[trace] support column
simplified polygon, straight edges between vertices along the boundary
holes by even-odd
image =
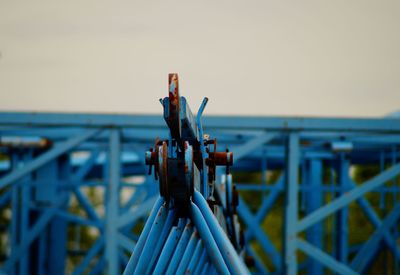
[[[310,189],[307,193],[306,213],[308,214],[314,211],[320,207],[323,202],[322,181],[322,160],[315,158],[313,158],[308,161],[307,174],[307,182]],[[314,225],[307,230],[306,235],[308,242],[319,249],[323,250],[323,223],[321,222]],[[308,274],[323,274],[323,268],[320,262],[312,260],[308,266]]]
[[[21,179],[21,187],[20,185],[21,193],[21,211],[20,234],[21,232],[20,239],[20,243],[24,242],[29,232],[30,220],[29,216],[30,214],[31,187],[29,185],[31,178],[31,174],[28,174]],[[30,253],[29,248],[21,258],[19,262],[19,274],[28,274],[29,266]],[[27,163],[31,161],[32,155],[32,150],[27,150],[23,157],[23,162]]]
[[[48,260],[48,269],[46,274],[57,274],[61,270],[65,270],[66,261],[67,255],[67,234],[68,222],[64,219],[58,216],[54,217],[49,225],[48,234],[49,232],[49,241],[48,245],[49,249],[47,260]],[[66,154],[61,156],[57,160],[58,167],[58,171],[57,178],[59,180],[53,183],[56,185],[63,181],[67,181],[71,174],[69,155]],[[70,193],[63,190],[57,190],[57,195],[60,199],[66,196],[69,196]],[[66,203],[59,208],[64,211],[68,211],[68,200]]]
[[[283,250],[284,256],[284,274],[292,275],[297,273],[297,259],[296,252],[297,248],[296,239],[296,228],[298,220],[298,177],[299,155],[299,137],[298,133],[290,133],[286,147],[286,178],[285,182],[286,186],[285,224],[284,231],[284,246]]]
[[[107,274],[120,274],[120,270],[118,250],[118,240],[117,242],[118,228],[117,226],[118,222],[119,200],[120,170],[120,133],[118,129],[111,129],[110,132],[109,144],[108,173],[109,179],[107,187],[106,206],[106,247],[105,251],[107,266],[106,265]]]
[[[347,265],[348,259],[348,215],[349,215],[348,211],[348,207],[343,207],[342,210],[338,211],[336,222],[336,230],[337,234],[336,241],[336,258],[341,262]],[[349,184],[348,183],[350,163],[343,152],[340,156],[338,167],[338,185],[341,189],[338,195],[339,196],[343,194],[348,191]]]

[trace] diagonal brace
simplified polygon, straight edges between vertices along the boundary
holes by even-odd
[[[300,232],[308,228],[318,222],[322,220],[353,201],[358,199],[368,192],[382,185],[387,181],[398,175],[400,172],[400,164],[396,164],[373,178],[367,181],[361,185],[353,189],[336,199],[315,211],[308,215],[298,222],[296,230]]]
[[[387,215],[384,220],[380,227],[379,226],[370,239],[366,242],[358,253],[353,260],[351,264],[352,268],[360,272],[362,272],[370,261],[377,251],[379,247],[379,243],[387,232],[389,231],[392,226],[396,223],[400,216],[400,204],[397,204],[390,214]]]
[[[234,152],[234,160],[237,161],[242,158],[246,156],[248,154],[252,152],[258,147],[265,143],[267,143],[277,136],[276,135],[276,134],[267,133],[263,133],[247,142],[246,143],[234,148],[232,151]]]
[[[0,179],[0,189],[4,188],[15,181],[21,178],[27,174],[35,170],[52,160],[75,147],[84,141],[98,133],[101,129],[92,129],[84,131],[82,134],[73,137],[62,143],[57,145],[53,148],[34,159],[23,167],[23,168],[15,170]]]
[[[318,248],[301,239],[297,238],[296,243],[297,241],[297,247],[305,253],[316,260],[320,262],[331,269],[339,274],[348,275],[356,275],[357,273],[344,264],[338,261],[329,255]]]

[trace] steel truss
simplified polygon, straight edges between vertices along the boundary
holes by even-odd
[[[244,196],[240,198],[238,213],[246,227],[245,236],[248,254],[252,256],[255,266],[254,271],[293,274],[304,268],[310,274],[320,274],[328,269],[340,274],[364,273],[374,261],[379,252],[387,248],[396,260],[392,269],[399,271],[400,249],[399,240],[400,188],[397,180],[400,172],[400,119],[275,118],[270,117],[204,117],[205,132],[219,137],[219,146],[229,146],[235,157],[233,171],[261,172],[262,182],[237,183],[239,191],[257,192],[262,194],[261,203],[254,208]],[[3,158],[0,174],[0,209],[5,216],[11,208],[10,217],[0,227],[1,233],[6,236],[0,269],[7,274],[53,274],[71,268],[68,258],[78,257],[79,261],[73,266],[72,274],[81,274],[86,271],[96,275],[105,269],[109,275],[122,273],[139,238],[131,229],[146,218],[157,199],[158,187],[152,178],[146,176],[143,183],[132,181],[131,177],[148,175],[144,163],[144,151],[154,143],[153,137],[167,138],[167,130],[161,117],[149,115],[117,115],[0,113],[0,133]],[[353,246],[349,241],[349,204],[356,204],[376,230],[363,242]],[[262,225],[282,195],[286,198],[282,213],[284,223],[280,248],[274,243]],[[377,164],[382,172],[363,183],[356,183],[351,174],[352,166]],[[79,233],[71,240],[71,228],[90,228],[95,237],[90,247],[79,247]],[[268,171],[284,171],[275,182],[267,182]],[[99,206],[87,194],[91,186],[101,196]],[[379,195],[379,205],[374,205],[365,194]],[[327,218],[334,221],[330,233],[324,223]],[[80,204],[78,214],[70,209],[73,202]],[[325,170],[332,175],[329,183],[324,178]],[[389,209],[385,215],[380,214],[379,208]],[[328,247],[325,235],[332,235]],[[267,257],[267,264],[261,259]]]

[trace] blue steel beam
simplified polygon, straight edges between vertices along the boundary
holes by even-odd
[[[390,232],[390,228],[395,224],[396,224],[399,219],[400,215],[400,204],[397,204],[394,208],[391,213],[386,216],[382,224],[374,233],[358,252],[351,262],[351,267],[355,270],[361,273],[365,269],[377,252],[379,248],[379,243],[383,238],[385,233]]]
[[[136,207],[133,211],[129,211],[124,214],[123,214],[118,217],[117,224],[118,227],[121,228],[128,225],[133,223],[139,219],[147,215],[147,214],[158,198],[157,199],[157,195],[148,199],[144,202],[137,206]]]
[[[378,229],[381,225],[381,221],[379,217],[374,210],[370,204],[366,199],[362,197],[362,198],[358,199],[357,202],[374,227]],[[400,248],[397,247],[393,241],[389,233],[385,231],[383,234],[383,238],[386,243],[386,244],[392,251],[395,255],[399,253]],[[356,187],[355,183],[351,181],[349,181],[352,187]],[[399,256],[398,257],[400,260]]]
[[[299,153],[299,137],[298,133],[290,133],[288,137],[286,158],[286,171],[285,169],[286,177],[285,186],[286,192],[285,209],[284,240],[284,249],[283,253],[284,257],[284,270],[285,274],[294,275],[297,271],[296,239],[297,234],[296,230],[298,218],[298,185]]]
[[[235,153],[235,161],[237,161],[256,149],[262,145],[269,142],[270,141],[277,135],[275,134],[267,133],[263,133],[258,136],[255,137],[249,141],[244,144],[234,148],[233,150]]]
[[[336,224],[336,243],[337,241],[336,250],[336,257],[341,263],[347,264],[348,260],[348,248],[349,244],[348,235],[349,231],[348,227],[349,209],[345,206],[340,209],[337,213]],[[338,168],[337,166],[338,174],[338,184],[341,188],[339,195],[343,195],[348,191],[349,187],[349,179],[350,162],[344,153],[340,153],[339,157]]]
[[[0,189],[2,189],[13,182],[21,178],[27,174],[42,166],[53,159],[68,151],[72,149],[84,141],[88,139],[98,133],[100,129],[92,129],[85,131],[79,135],[71,138],[63,143],[58,145],[46,152],[31,161],[22,168],[18,170],[12,172],[8,174],[0,179]]]
[[[322,185],[323,181],[322,170],[322,161],[319,159],[311,159],[309,162],[309,166],[307,170],[307,177],[309,186],[315,190]],[[323,224],[316,224],[309,228],[306,233],[308,242],[319,249],[323,249]],[[307,204],[306,202],[307,213],[317,210],[323,203],[323,192],[311,191],[307,192]],[[323,272],[322,266],[316,261],[311,261],[308,266],[308,274],[322,274]]]
[[[371,132],[394,133],[400,133],[400,120],[395,118],[374,119],[368,118],[359,118],[355,119],[341,118],[314,118],[292,117],[249,117],[231,116],[227,117],[221,116],[205,116],[203,120],[208,129],[244,129],[249,130],[253,129],[260,130],[260,129],[285,131],[289,130],[296,131],[331,131],[354,132]],[[139,128],[137,127],[150,128],[165,128],[165,123],[159,115],[116,115],[94,114],[76,114],[54,113],[32,113],[2,112],[0,118],[0,124],[7,125],[42,126],[89,127],[101,127],[105,125],[112,127]]]
[[[2,269],[8,272],[12,267],[20,258],[26,251],[29,247],[32,242],[37,238],[42,231],[48,224],[50,221],[57,213],[58,208],[64,204],[66,200],[65,197],[58,200],[55,205],[50,208],[44,212],[36,222],[30,229],[28,234],[26,237],[19,245],[15,246],[13,251],[11,255],[7,260],[3,266]]]
[[[355,272],[346,265],[339,262],[329,255],[317,248],[312,245],[301,239],[297,238],[298,239],[295,239],[297,243],[296,246],[305,253],[323,264],[339,274],[348,275],[356,275],[357,273]]]
[[[119,246],[123,248],[129,252],[130,253],[132,253],[133,252],[135,247],[135,243],[132,239],[121,233],[120,234],[119,232],[117,237]],[[128,258],[126,262],[128,262],[129,259]]]
[[[275,267],[275,268],[280,269],[282,265],[282,259],[279,253],[273,244],[259,225],[259,223],[252,214],[250,210],[247,206],[245,202],[239,197],[239,205],[237,210],[244,223],[246,223],[248,232],[252,232],[247,234],[246,234],[249,238],[254,237],[258,242],[266,253],[267,253]],[[246,241],[250,241],[252,239],[246,239]]]
[[[386,170],[380,174],[369,180],[357,187],[349,191],[345,194],[322,207],[305,217],[297,223],[296,229],[297,233],[302,231],[314,224],[320,221],[329,215],[344,207],[353,201],[361,197],[366,193],[382,185],[387,181],[398,175],[400,172],[400,164],[396,164]]]
[[[105,240],[103,236],[100,236],[96,241],[92,247],[91,247],[82,261],[74,270],[72,274],[74,275],[78,275],[82,274],[89,265],[92,260],[101,250],[104,246]]]
[[[106,257],[108,274],[114,274],[112,273],[120,274],[120,267],[118,255],[118,229],[117,224],[120,205],[119,199],[120,193],[120,171],[121,167],[120,162],[120,133],[119,129],[110,129],[109,154],[109,185],[106,192],[106,223],[105,227],[107,236],[105,247],[105,251]]]

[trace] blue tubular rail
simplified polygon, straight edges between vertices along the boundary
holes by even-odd
[[[148,259],[151,259],[154,250],[165,224],[168,210],[165,204],[160,207],[160,208],[152,226],[145,245],[144,246],[142,253],[139,258],[137,266],[133,274],[143,274],[146,270],[146,268],[148,263]]]
[[[154,270],[154,274],[159,274],[163,273],[165,269],[168,265],[169,260],[171,257],[176,246],[177,245],[183,230],[183,226],[179,226],[177,227],[173,227],[169,235],[162,251],[160,255],[159,260]]]
[[[186,247],[188,243],[193,230],[193,227],[191,223],[188,223],[185,227],[184,231],[180,239],[173,255],[167,269],[166,274],[174,274],[185,251]]]
[[[205,242],[205,246],[213,264],[215,265],[218,270],[220,274],[229,274],[228,268],[214,239],[207,224],[202,217],[201,213],[197,206],[192,203],[191,206],[191,216],[196,226],[199,230],[200,235]]]
[[[185,271],[190,260],[192,255],[193,255],[196,247],[200,240],[199,239],[198,232],[195,230],[192,234],[192,235],[189,242],[187,246],[180,262],[177,269],[176,274],[181,274],[185,273]]]
[[[175,209],[168,210],[165,202],[158,208],[159,203],[153,208],[159,211],[153,211],[146,224],[143,232],[124,273],[124,275],[137,274],[183,274],[187,273],[194,274],[229,274],[249,274],[249,272],[215,218],[212,213],[205,200],[200,193],[196,192],[194,198],[195,203],[191,203],[190,210],[190,219],[177,218]],[[142,238],[146,230],[148,234],[147,238]],[[145,239],[144,244],[140,241],[141,239]]]
[[[205,271],[209,274],[209,272],[221,274],[249,274],[249,272],[236,252],[223,232],[208,206],[204,198],[198,193],[195,197],[195,201],[198,205],[191,203],[190,210],[190,222],[183,218],[177,219],[174,209],[168,210],[165,203],[160,206],[157,212],[153,210],[151,215],[146,224],[142,234],[128,264],[123,275],[138,274],[200,274]],[[147,238],[143,237],[145,231],[149,231]],[[158,201],[153,209],[157,209]],[[146,239],[143,244],[140,240]],[[177,224],[175,227],[173,223]]]
[[[195,191],[194,194],[194,201],[197,207],[200,209],[202,216],[206,222],[214,238],[220,249],[225,261],[230,269],[231,274],[247,274],[249,273],[247,268],[236,252],[234,248],[221,227],[212,212],[204,198],[199,192]]]
[[[162,197],[159,197],[153,207],[150,215],[140,236],[133,253],[125,269],[124,274],[125,275],[133,274],[137,264],[140,256],[142,253],[143,248],[145,244],[153,223],[158,212],[160,208],[165,201]]]

